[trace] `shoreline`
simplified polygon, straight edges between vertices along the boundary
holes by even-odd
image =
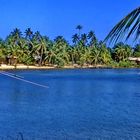
[[[24,70],[28,69],[26,70],[30,69],[34,70],[45,69],[43,70],[47,69],[45,70],[50,69],[79,69],[94,68],[112,68],[104,65],[98,65],[94,66],[92,65],[86,66],[72,65],[68,65],[63,67],[51,66],[41,66],[27,65],[20,64],[15,66],[11,65],[2,64],[1,66],[0,64],[0,70]]]
[[[68,65],[63,67],[51,66],[37,66],[31,65],[27,66],[29,65],[20,64],[15,66],[11,65],[2,64],[1,66],[0,64],[0,70],[42,70],[57,69],[89,69],[87,68],[92,69],[114,69],[129,68],[138,68],[139,70],[139,67],[117,67],[102,65],[98,65],[94,66],[96,65],[83,66],[75,65],[77,66],[73,65]]]

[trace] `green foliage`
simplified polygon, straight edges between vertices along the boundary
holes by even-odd
[[[126,45],[122,43],[119,43],[115,45],[113,49],[113,53],[112,54],[114,59],[118,62],[123,61],[128,59],[128,56],[129,58],[132,54],[132,48],[128,45]]]
[[[100,63],[102,64],[106,64],[107,65],[111,63],[112,57],[111,59],[111,54],[109,50],[106,46],[106,44],[105,44],[101,42],[100,42],[99,46],[100,44],[100,56],[99,54],[100,58]]]
[[[112,67],[123,67],[136,66],[136,64],[129,61],[128,62],[128,57],[132,56],[139,57],[140,55],[140,45],[137,45],[134,50],[128,45],[121,43],[116,44],[113,48],[108,48],[105,43],[101,41],[99,42],[94,32],[90,31],[88,34],[84,33],[81,34],[82,26],[78,25],[76,29],[80,32],[72,36],[73,42],[72,46],[67,42],[63,36],[57,36],[54,40],[50,40],[47,36],[42,36],[38,31],[34,33],[33,32],[29,27],[25,32],[24,36],[21,31],[17,28],[7,36],[6,40],[0,40],[0,58],[5,60],[7,56],[13,57],[17,58],[18,62],[19,63],[29,65],[54,65],[58,67],[62,67],[66,65],[74,65],[74,64],[82,66],[95,65],[93,66],[100,65],[104,65]]]
[[[134,56],[136,57],[140,57],[140,44],[136,45],[136,46],[134,50]]]
[[[135,63],[128,61],[120,61],[119,63],[119,67],[126,68],[135,66]]]
[[[0,49],[0,58],[5,58],[5,57],[4,53],[2,49]]]

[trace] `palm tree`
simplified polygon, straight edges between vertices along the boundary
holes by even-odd
[[[4,63],[5,59],[5,54],[7,50],[6,47],[4,40],[0,39],[0,63]]]
[[[121,40],[124,39],[126,40],[129,39],[129,38],[134,36],[134,41],[139,40],[140,38],[140,7],[138,7],[121,20],[110,32],[105,39],[105,41],[109,41],[110,43],[113,42],[111,43],[116,43],[116,42]]]
[[[57,61],[55,63],[59,66],[64,66],[64,65],[69,63],[69,56],[68,49],[69,45],[67,41],[62,37],[64,36],[59,36],[55,38],[54,42],[54,46],[53,47],[56,57],[55,61]]]
[[[100,49],[98,47],[94,47],[92,48],[91,49],[91,53],[92,63],[95,65],[97,65],[99,61]]]
[[[84,28],[80,25],[77,25],[76,29],[79,31],[79,39],[80,37],[82,28]]]
[[[87,35],[85,33],[81,35],[81,41],[84,47],[85,45],[86,47],[87,39]]]
[[[100,49],[100,53],[99,57],[101,65],[102,64],[110,64],[112,59],[111,57],[111,53],[110,50],[105,46],[107,45],[102,42],[100,42],[99,45]]]
[[[124,43],[119,43],[115,45],[113,49],[114,50],[113,54],[113,58],[116,59],[114,60],[118,62],[126,60],[127,58],[131,56],[132,52],[132,50],[129,45],[125,45]]]
[[[5,48],[5,41],[4,40],[0,38],[0,48]]]
[[[47,52],[45,59],[47,63],[51,64],[56,65],[59,67],[64,66],[64,65],[69,63],[69,55],[68,51],[69,47],[68,42],[62,37],[64,36],[57,36],[54,40],[53,44],[50,40],[51,44],[50,42],[47,48],[48,49]]]
[[[92,47],[96,47],[98,43],[98,41],[94,32],[95,31],[90,31],[88,34],[88,39],[90,39],[89,46]]]
[[[61,43],[59,42],[67,43],[67,42],[64,38],[63,36],[57,36],[54,40],[54,42]]]
[[[83,65],[85,64],[88,65],[92,63],[91,50],[91,48],[87,47],[85,47],[84,51],[81,55],[80,60],[80,64]]]
[[[33,35],[33,30],[32,32],[31,28],[27,28],[25,31],[25,35],[26,37],[25,38],[29,40],[31,40]]]
[[[70,46],[68,50],[69,56],[70,59],[69,59],[72,63],[73,64],[77,64],[78,60],[79,61],[81,53],[79,51],[79,47],[71,46]]]
[[[39,40],[40,38],[39,42],[40,41],[39,43],[37,39],[37,42],[35,42],[35,47],[33,48],[34,52],[34,57],[38,62],[40,67],[42,64],[42,63],[44,60],[46,56],[47,52],[47,43],[45,38],[40,36]]]
[[[22,37],[22,32],[19,30],[21,29],[15,28],[13,32],[11,32],[11,36],[13,36],[15,42]]]
[[[26,40],[18,35],[19,34],[15,32],[15,35],[14,33],[11,35],[10,35],[7,37],[5,43],[6,49],[5,53],[6,52],[5,54],[7,57],[16,58],[16,59],[19,63],[23,63],[26,62],[26,58],[30,55],[28,55],[29,53],[28,46]]]
[[[74,34],[72,37],[72,41],[76,46],[77,42],[78,44],[79,38],[78,34]]]
[[[39,31],[36,31],[33,36],[33,39],[31,40],[38,42],[40,42],[42,38],[42,37]]]

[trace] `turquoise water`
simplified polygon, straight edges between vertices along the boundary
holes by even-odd
[[[39,70],[31,71],[33,70],[19,71],[8,71],[24,77],[25,79],[49,86],[48,89],[43,88],[19,81],[0,74],[0,139],[19,139],[32,140],[30,139],[39,140],[85,140],[139,140],[140,138],[140,69],[88,69],[82,70],[78,69],[76,70]]]

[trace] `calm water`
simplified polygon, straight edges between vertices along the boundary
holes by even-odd
[[[2,75],[0,75],[0,139],[21,139],[21,135],[18,134],[20,131],[23,135],[25,140],[51,140],[66,140],[116,140],[140,140],[140,70],[136,69],[122,69],[118,70],[106,69],[94,69],[92,70],[89,69],[85,70],[57,70],[17,71],[9,71],[25,77],[25,79],[40,83],[50,87],[47,89],[28,84]]]

